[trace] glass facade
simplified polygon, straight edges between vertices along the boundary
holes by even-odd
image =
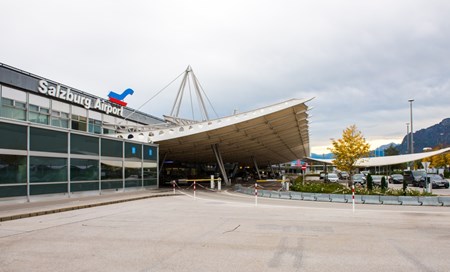
[[[122,139],[105,138],[86,133],[57,130],[50,127],[46,128],[36,127],[37,123],[19,124],[6,123],[0,119],[0,153],[3,149],[7,154],[0,154],[0,197],[31,196],[45,194],[63,194],[87,191],[124,190],[132,188],[158,187],[158,166],[157,146],[133,142]]]
[[[6,86],[0,81],[0,198],[15,197],[27,197],[44,194],[68,194],[86,191],[98,191],[99,195],[104,190],[126,190],[134,188],[158,187],[158,146],[134,142],[124,139],[110,138],[101,134],[116,134],[118,128],[123,129],[123,125],[132,125],[136,128],[143,125],[126,120],[120,117],[93,110],[93,108],[87,109],[87,105],[77,105],[63,100],[42,95],[37,90],[33,92],[23,86],[19,88],[9,86],[14,80]],[[121,122],[121,127],[117,126]]]

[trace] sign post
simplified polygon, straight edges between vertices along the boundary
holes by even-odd
[[[302,185],[304,185],[305,178],[305,174],[308,164],[305,162],[302,166],[301,170],[302,168],[303,177],[302,181]]]
[[[422,162],[422,166],[424,167],[425,171],[425,181],[424,185],[426,192],[431,193],[432,193],[432,186],[431,181],[429,185],[428,183],[428,176],[427,174],[430,163],[431,162]]]

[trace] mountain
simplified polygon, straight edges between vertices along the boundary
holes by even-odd
[[[396,147],[400,144],[392,143],[394,142],[387,144],[379,146],[377,149],[380,150],[384,150],[388,148],[392,145],[394,147]]]
[[[427,128],[419,130],[413,133],[414,149],[414,153],[419,153],[423,151],[423,148],[429,147],[432,148],[439,146],[446,147],[450,145],[450,118],[446,118],[439,123]],[[400,152],[400,154],[404,154],[409,153],[409,149],[407,147],[408,139],[407,134],[403,139],[401,144],[396,147]]]

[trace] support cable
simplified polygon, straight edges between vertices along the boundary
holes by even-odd
[[[186,72],[183,72],[179,75],[169,83],[157,92],[156,94],[146,101],[140,106],[136,109],[135,109],[128,115],[117,124],[120,124],[126,120],[137,111],[141,109],[144,106],[150,101],[157,96],[162,92],[168,87],[181,76]]]

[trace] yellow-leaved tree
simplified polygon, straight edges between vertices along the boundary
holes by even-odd
[[[343,171],[347,171],[350,175],[351,178],[355,169],[356,162],[363,157],[367,157],[369,153],[370,145],[366,141],[361,132],[357,129],[356,125],[352,125],[343,131],[342,138],[337,140],[332,140],[332,148],[328,149],[333,153],[334,157],[333,164],[339,169]],[[349,186],[354,182],[350,179]]]

